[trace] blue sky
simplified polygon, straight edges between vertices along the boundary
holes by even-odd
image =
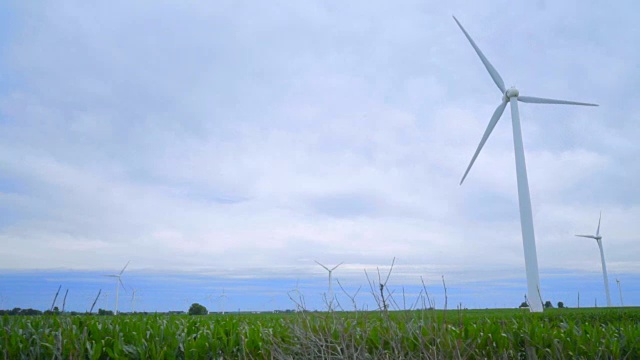
[[[599,212],[612,291],[620,277],[630,305],[638,302],[639,248],[637,221],[640,214],[638,143],[639,48],[634,45],[640,33],[635,2],[491,2],[405,3],[323,1],[262,3],[227,1],[213,3],[122,1],[88,5],[79,1],[12,2],[0,6],[0,263],[3,302],[13,305],[36,293],[52,294],[66,276],[101,280],[73,282],[73,293],[92,292],[104,281],[98,274],[115,272],[131,260],[126,276],[159,284],[165,274],[178,274],[177,288],[190,277],[230,288],[253,284],[237,299],[260,295],[240,307],[259,308],[269,289],[285,294],[298,279],[320,287],[326,274],[312,260],[330,264],[344,262],[339,277],[351,286],[365,285],[362,274],[397,259],[393,286],[419,286],[421,275],[429,286],[437,287],[443,274],[453,288],[462,288],[461,303],[475,302],[474,288],[520,300],[525,279],[509,114],[500,121],[462,187],[457,185],[501,96],[450,15],[455,14],[509,85],[516,85],[522,94],[599,103],[598,108],[521,104],[520,109],[531,192],[542,290],[554,294],[584,283],[585,294],[602,288],[597,244],[572,235],[595,231]],[[147,298],[163,293],[165,284],[145,289]],[[56,274],[46,291],[36,279]],[[31,274],[27,286],[11,286],[26,273]],[[494,306],[489,299],[476,306]]]
[[[191,303],[197,302],[207,307],[211,311],[262,311],[296,309],[302,298],[307,309],[326,309],[327,278],[321,276],[253,278],[223,278],[190,274],[135,271],[122,277],[125,288],[119,290],[119,310],[124,312],[137,311],[149,312],[178,310],[186,311]],[[0,308],[10,309],[17,307],[45,310],[51,307],[56,291],[61,288],[56,304],[61,310],[65,291],[69,290],[64,310],[88,311],[101,290],[94,312],[100,308],[113,310],[115,303],[115,281],[98,272],[80,271],[27,271],[3,275],[0,281],[3,291],[0,295]],[[448,309],[456,309],[461,303],[464,308],[515,308],[523,301],[526,288],[522,279],[507,279],[496,281],[448,282],[446,276]],[[561,300],[567,307],[592,307],[606,304],[602,289],[602,276],[597,272],[576,275],[564,272],[548,272],[542,274],[544,297],[555,305]],[[342,278],[339,268],[334,274],[334,288],[338,308],[352,310],[353,306],[349,296],[355,296],[358,309],[377,309],[376,302],[363,272],[359,279]],[[388,285],[393,298],[391,309],[420,307],[427,303],[423,286],[396,280],[392,272]],[[624,305],[637,304],[639,297],[637,276],[624,276],[619,278],[622,288]],[[439,283],[434,281],[426,285],[426,289],[436,308],[443,309],[445,299],[441,278]],[[612,304],[617,307],[620,303],[619,292],[614,279],[612,286]],[[369,276],[377,280],[377,272],[368,272]]]

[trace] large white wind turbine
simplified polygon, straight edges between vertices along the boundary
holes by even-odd
[[[607,304],[608,308],[612,306],[610,294],[608,277],[607,273],[605,260],[602,243],[602,236],[600,236],[599,231],[600,231],[601,213],[600,214],[596,235],[577,235],[575,236],[589,238],[596,240],[599,247],[601,258],[602,269],[603,273],[604,283],[606,294]]]
[[[332,272],[341,265],[344,263],[342,262],[330,269],[326,266],[318,262],[318,261],[314,260],[317,264],[321,266],[326,270],[328,271],[328,292],[329,292],[327,296],[328,304],[329,311],[333,311],[333,303],[334,297],[332,287]]]
[[[104,276],[112,277],[116,278],[116,289],[115,304],[114,315],[117,315],[118,311],[118,300],[119,288],[121,285],[126,292],[126,288],[125,288],[123,283],[122,282],[121,277],[123,273],[129,264],[130,261],[128,261],[124,268],[117,274],[113,274],[107,275]]]
[[[543,311],[542,297],[540,293],[538,267],[532,213],[521,130],[518,107],[518,101],[526,103],[579,105],[598,106],[594,104],[534,97],[519,95],[519,91],[515,88],[506,89],[503,79],[487,59],[457,19],[453,17],[456,22],[472,46],[502,94],[502,101],[494,112],[477,149],[474,154],[460,182],[462,184],[487,140],[504,111],[509,102],[511,106],[511,110],[517,181],[521,224],[528,289],[528,297],[530,304],[530,311],[535,312]]]

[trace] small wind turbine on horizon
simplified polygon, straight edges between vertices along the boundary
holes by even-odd
[[[132,292],[131,305],[131,312],[134,313],[135,313],[135,308],[136,294],[136,290],[135,288],[131,288]]]
[[[222,292],[223,293],[219,296],[218,297],[218,301],[221,312],[224,316],[225,312],[225,307],[224,307],[227,297],[223,287]]]
[[[617,286],[619,291],[620,305],[622,307],[624,306],[622,293],[621,288],[620,280],[618,279],[616,279]]]
[[[334,298],[332,286],[332,272],[344,263],[345,262],[342,262],[330,269],[316,260],[314,260],[317,264],[321,266],[326,270],[328,271],[328,293],[329,291],[327,298],[329,311],[333,311],[333,302]]]
[[[114,315],[118,315],[118,302],[119,288],[121,285],[123,289],[126,293],[126,289],[121,279],[121,277],[128,265],[129,265],[130,261],[128,261],[124,268],[117,274],[104,275],[108,277],[112,277],[116,278],[116,287],[115,300],[115,304]]]
[[[223,314],[225,314],[224,302],[225,302],[227,298],[224,288],[223,287],[221,295],[214,297],[215,294],[213,293],[207,296],[206,295],[206,299],[210,301],[212,305],[212,310],[213,308],[213,303],[217,304],[218,311],[222,313]]]
[[[502,94],[502,100],[494,112],[481,140],[460,182],[461,186],[475,161],[508,104],[510,103],[517,179],[521,229],[523,241],[528,295],[531,312],[543,312],[542,298],[540,291],[538,266],[530,196],[526,168],[518,105],[518,101],[526,103],[598,106],[594,104],[526,96],[520,96],[519,91],[514,87],[507,89],[502,78],[484,55],[454,15],[454,19],[472,46]]]
[[[607,302],[607,306],[610,307],[612,306],[610,294],[609,284],[603,248],[602,243],[602,237],[599,232],[600,231],[601,217],[601,212],[600,214],[596,235],[574,235],[578,237],[590,238],[596,240],[600,251],[602,268],[606,295]]]

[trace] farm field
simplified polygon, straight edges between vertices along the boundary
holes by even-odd
[[[0,352],[3,359],[41,358],[54,359],[112,359],[116,358],[149,359],[329,359],[453,359],[468,358],[547,359],[640,358],[640,308],[585,308],[581,309],[550,309],[541,314],[532,314],[525,310],[513,309],[469,310],[425,310],[378,312],[316,312],[207,315],[200,316],[178,315],[134,315],[123,314],[116,316],[79,315],[6,316],[0,317]]]

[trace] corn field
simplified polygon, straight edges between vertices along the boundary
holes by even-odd
[[[519,310],[424,310],[381,312],[301,312],[289,314],[235,314],[198,316],[180,315],[126,315],[110,316],[80,315],[4,316],[0,318],[0,356],[5,359],[314,359],[467,359],[486,358],[519,359],[640,359],[640,308],[618,308],[614,309],[553,309],[541,314],[532,314]]]

